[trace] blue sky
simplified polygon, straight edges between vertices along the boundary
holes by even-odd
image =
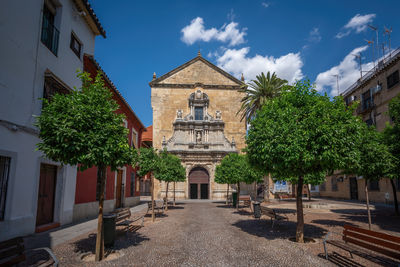
[[[362,57],[363,71],[372,67],[372,48],[367,46],[366,40],[376,40],[376,34],[367,25],[377,26],[379,31],[379,44],[385,41],[388,48],[387,37],[383,35],[384,27],[393,28],[391,35],[391,46],[396,49],[400,44],[400,32],[398,18],[400,7],[400,1],[391,0],[373,1],[277,1],[214,1],[133,1],[123,0],[119,1],[91,0],[91,4],[107,33],[107,38],[96,37],[95,57],[107,74],[124,96],[145,125],[152,125],[152,115],[149,83],[154,72],[159,76],[195,57],[200,48],[203,57],[239,78],[243,72],[246,80],[252,79],[262,71],[275,71],[279,76],[292,82],[297,79],[308,78],[317,85],[317,89],[332,96],[337,94],[335,75],[339,74],[339,87],[341,92],[359,78],[358,60],[352,55],[361,53]]]

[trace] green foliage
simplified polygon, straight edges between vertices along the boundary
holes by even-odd
[[[124,126],[123,121],[124,115],[114,113],[118,109],[118,105],[112,98],[112,93],[105,87],[100,72],[93,82],[88,73],[83,72],[78,75],[82,82],[82,86],[81,90],[75,90],[69,94],[65,95],[59,94],[54,95],[50,102],[43,98],[43,107],[41,115],[37,119],[36,124],[40,131],[39,137],[41,141],[37,146],[39,150],[43,151],[48,158],[65,164],[69,164],[73,165],[80,164],[81,170],[95,166],[109,166],[113,169],[131,162],[133,155],[132,151],[129,146],[127,138],[128,131]]]
[[[360,141],[360,130],[362,122],[359,118],[352,115],[352,110],[356,107],[347,108],[342,98],[338,97],[331,101],[327,95],[321,95],[310,85],[309,81],[298,81],[296,85],[283,92],[280,97],[274,98],[266,102],[261,110],[251,122],[251,126],[246,140],[248,155],[251,163],[272,173],[279,179],[297,183],[298,176],[307,177],[307,183],[314,184],[321,183],[324,179],[323,173],[336,169],[344,169],[359,162],[360,152],[355,148]]]
[[[254,117],[256,113],[268,100],[280,95],[281,92],[285,90],[285,86],[288,81],[278,78],[274,72],[271,76],[270,72],[267,72],[267,77],[262,73],[256,76],[256,80],[252,80],[251,82],[246,85],[243,85],[239,91],[244,93],[247,95],[241,99],[242,104],[241,107],[237,114],[242,113],[241,121],[245,118],[248,122]]]
[[[186,177],[186,172],[184,167],[182,166],[180,158],[176,156],[165,151],[162,151],[159,156],[159,161],[158,159],[157,167],[154,173],[156,179],[166,182],[181,182],[185,181]]]
[[[159,158],[156,151],[152,148],[140,148],[137,152],[136,156],[137,160],[136,162],[139,167],[138,174],[140,176],[144,176],[147,174],[156,170],[158,166]]]
[[[215,182],[222,184],[236,184],[240,182],[244,182],[248,184],[252,183],[255,181],[262,182],[263,173],[256,169],[252,167],[249,163],[246,155],[240,155],[235,153],[231,153],[224,157],[219,165],[217,165],[215,172]]]
[[[389,115],[392,119],[393,125],[388,124],[384,131],[384,139],[392,156],[392,168],[390,174],[388,174],[388,178],[400,178],[400,96],[396,96],[398,97],[393,98],[389,104]]]
[[[373,127],[368,127],[365,123],[362,128],[361,141],[358,149],[360,152],[360,160],[358,164],[350,167],[349,173],[355,173],[361,176],[367,180],[378,180],[383,177],[387,176],[392,168],[392,157],[389,151],[388,147],[384,142],[383,134],[379,132]]]

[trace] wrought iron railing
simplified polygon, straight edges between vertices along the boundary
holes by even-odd
[[[353,84],[341,93],[343,96],[347,94],[352,91],[360,85],[365,81],[371,78],[374,74],[382,69],[395,58],[400,55],[400,48],[395,49],[397,50],[392,51],[389,55],[378,61],[378,63],[375,67],[368,71],[367,72],[363,77],[359,79]]]

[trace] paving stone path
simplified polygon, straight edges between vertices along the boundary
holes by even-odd
[[[154,224],[147,217],[145,226],[136,232],[121,236],[116,243],[116,249],[122,252],[123,256],[114,260],[94,265],[105,266],[241,266],[329,266],[330,263],[312,254],[306,246],[294,243],[288,240],[285,226],[278,226],[276,231],[272,231],[269,223],[265,220],[257,220],[248,215],[242,214],[231,208],[226,207],[223,203],[201,202],[187,202],[179,204],[175,209],[170,209],[164,217],[158,218]],[[86,234],[85,240],[79,240],[57,247],[55,251],[60,256],[62,265],[81,265],[77,257],[65,256],[84,251],[86,246],[93,247],[94,237],[89,242]]]

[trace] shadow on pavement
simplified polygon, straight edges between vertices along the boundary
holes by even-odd
[[[249,220],[242,220],[238,221],[232,225],[240,229],[245,232],[259,237],[263,237],[269,240],[280,239],[284,239],[295,236],[296,230],[296,222],[288,221],[276,221],[273,229],[272,224],[270,220],[260,219],[251,219]],[[321,238],[327,234],[327,230],[317,226],[309,224],[304,224],[304,233],[305,237],[314,238]]]
[[[137,232],[127,232],[123,235],[117,235],[113,249],[118,250],[127,248],[139,245],[141,242],[150,240],[149,238]],[[96,234],[92,233],[86,238],[84,238],[73,243],[74,248],[74,252],[81,254],[90,253],[95,253],[96,238]]]
[[[354,261],[349,258],[335,252],[328,254],[328,260],[332,263],[338,266],[343,267],[362,267],[365,265],[362,265]],[[318,256],[321,258],[325,259],[325,255],[324,253],[320,253]]]
[[[372,224],[377,226],[383,230],[396,232],[400,232],[400,216],[394,216],[386,210],[382,210],[377,209],[371,211],[371,216]],[[331,211],[335,213],[340,214],[342,220],[356,223],[358,222],[368,224],[367,209],[332,209]]]
[[[342,228],[345,224],[348,225],[355,226],[359,226],[347,221],[332,220],[328,219],[318,219],[316,220],[312,220],[311,223],[320,224],[318,225],[335,226],[342,226]]]
[[[168,210],[172,210],[183,209],[186,207],[179,206],[177,205],[175,206],[171,205],[173,206],[168,206]]]

